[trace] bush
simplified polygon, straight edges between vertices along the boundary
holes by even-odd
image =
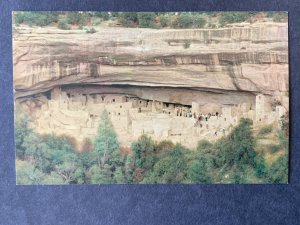
[[[201,15],[197,14],[185,13],[181,13],[172,21],[171,26],[174,28],[202,28],[205,26],[206,22],[205,18]]]
[[[266,16],[273,19],[274,22],[287,22],[288,20],[288,13],[286,12],[267,12]]]
[[[192,182],[195,183],[210,183],[212,182],[212,178],[208,175],[207,165],[206,167],[205,159],[203,158],[200,160],[196,160],[194,161],[189,169],[189,176]]]
[[[266,125],[261,128],[258,133],[258,136],[261,136],[271,133],[273,129],[273,127],[270,123],[270,125]]]
[[[53,22],[57,22],[58,20],[58,13],[50,12],[18,12],[14,13],[14,21],[17,25],[22,23],[26,23],[31,26],[33,25],[40,26],[44,26],[48,25]]]
[[[289,135],[289,111],[287,111],[280,119],[281,130],[282,130],[287,138]]]
[[[111,12],[111,17],[119,17],[119,12]]]
[[[199,15],[194,15],[193,18],[193,27],[196,28],[203,28],[205,26],[206,22],[205,18],[203,16]]]
[[[82,25],[82,26],[87,24],[90,18],[90,15],[88,13],[82,12],[69,12],[67,15],[67,23],[71,24]]]
[[[191,28],[193,25],[193,16],[191,14],[187,13],[181,13],[178,17],[177,22],[177,26],[180,28]]]
[[[163,152],[168,151],[174,148],[176,146],[172,143],[174,142],[168,141],[164,140],[166,141],[162,141],[157,144],[156,144],[155,148],[156,152]]]
[[[287,183],[288,181],[288,155],[286,152],[284,156],[280,156],[276,161],[271,164],[268,170],[268,182],[273,183]]]
[[[270,152],[273,153],[274,153],[278,152],[281,148],[281,146],[279,145],[272,144],[274,145],[271,145],[268,147]]]
[[[252,13],[244,12],[223,12],[220,17],[219,19],[219,23],[222,27],[223,26],[229,23],[234,23],[243,22],[250,18],[251,14]]]
[[[185,41],[184,44],[183,48],[184,47],[186,49],[190,47],[191,43],[191,41]]]
[[[154,164],[155,163],[153,154],[154,152],[154,144],[153,140],[149,137],[145,135],[143,135],[135,142],[133,142],[131,146],[133,153],[134,162],[135,166],[140,168],[147,169],[151,169]]]
[[[131,12],[124,12],[120,14],[120,21],[122,25],[122,26],[129,27],[133,27],[138,21],[137,13]]]
[[[30,118],[24,114],[22,114],[19,108],[16,108],[15,115],[15,141],[16,155],[19,159],[23,160],[25,156],[26,147],[24,145],[26,138],[33,133],[33,131],[30,127],[29,125],[30,121]]]
[[[262,154],[257,154],[256,158],[255,159],[256,164],[255,167],[255,172],[257,177],[260,178],[264,178],[267,174],[267,169],[266,164],[264,158]]]
[[[101,18],[105,21],[109,20],[110,16],[108,12],[97,12],[96,11],[95,16]]]
[[[170,20],[168,16],[161,16],[160,19],[160,24],[162,27],[166,27],[169,26]]]
[[[206,140],[200,140],[197,145],[197,151],[203,150],[204,149],[208,149],[213,147],[213,144]]]
[[[92,28],[86,30],[86,33],[92,33],[90,34],[95,33],[98,31],[94,30],[96,29],[92,27]]]
[[[138,23],[139,21],[139,27],[144,28],[154,28],[155,24],[155,20],[156,16],[155,13],[141,12],[139,13],[137,13]]]
[[[67,22],[66,20],[61,20],[60,22],[59,20],[58,27],[59,29],[66,30],[70,30],[71,28],[71,27]]]
[[[16,164],[16,180],[17,184],[28,184],[40,184],[45,174],[44,174],[39,170],[37,169],[32,165],[28,162],[24,161],[17,161]]]
[[[187,177],[188,171],[187,162],[186,158],[184,154],[185,149],[181,146],[178,143],[174,148],[173,150],[169,151],[167,155],[164,157],[159,159],[159,161],[153,166],[153,170],[146,178],[145,182],[148,183],[182,183],[187,181]]]

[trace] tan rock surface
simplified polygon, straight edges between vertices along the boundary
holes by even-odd
[[[158,87],[172,87],[195,88],[211,91],[233,91],[237,93],[244,92],[272,94],[277,91],[282,92],[288,92],[288,28],[286,23],[253,23],[255,24],[229,28],[188,30],[164,29],[160,30],[152,29],[124,28],[104,28],[93,34],[88,34],[80,30],[65,31],[54,28],[37,28],[19,27],[14,33],[14,76],[16,96],[28,95],[45,91],[57,85],[76,84],[127,85]],[[185,47],[185,43],[189,43],[189,47]]]

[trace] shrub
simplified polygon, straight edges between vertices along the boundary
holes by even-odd
[[[19,108],[16,108],[15,115],[15,141],[16,155],[19,159],[23,160],[25,155],[26,148],[24,145],[25,140],[29,137],[28,136],[32,134],[33,132],[29,125],[30,121],[30,118],[21,112]]]
[[[282,117],[281,115],[280,121],[281,129],[284,133],[287,138],[289,135],[289,111],[287,111]]]
[[[147,177],[145,182],[148,183],[179,183],[186,182],[188,174],[187,171],[188,173],[187,161],[184,153],[185,149],[181,146],[178,143],[171,152],[170,150],[167,155],[164,157],[159,159],[159,161],[154,165],[153,170]]]
[[[206,159],[202,158],[198,160],[196,160],[194,161],[189,169],[189,176],[192,182],[195,183],[211,183],[212,181],[212,179],[209,175],[208,177],[208,172],[205,160]]]
[[[97,12],[96,11],[95,16],[101,18],[105,21],[109,20],[110,16],[108,12]]]
[[[279,145],[274,144],[272,145],[271,145],[268,147],[270,152],[273,153],[274,153],[278,152],[281,148],[281,146]]]
[[[122,13],[121,13],[120,17],[120,21],[122,25],[123,26],[128,27],[132,27],[138,22],[137,13],[133,12],[124,12]]]
[[[271,125],[266,125],[261,128],[258,133],[259,136],[262,136],[272,132],[273,128],[274,127],[270,124]]]
[[[174,28],[202,28],[205,26],[206,22],[206,21],[202,15],[196,14],[186,13],[182,13],[175,17],[170,25]]]
[[[222,26],[227,25],[225,24],[232,23],[243,22],[247,20],[251,15],[250,13],[244,12],[223,12],[220,17],[219,20],[219,24]]]
[[[103,21],[103,19],[101,18],[95,17],[94,19],[93,17],[92,24],[93,25],[98,25],[102,23]]]
[[[45,174],[44,174],[39,170],[37,169],[32,165],[28,162],[24,161],[17,161],[16,164],[16,180],[17,184],[37,184],[41,183],[42,180]]]
[[[208,149],[213,147],[213,144],[206,140],[200,140],[197,145],[197,151],[203,150],[204,149]]]
[[[155,22],[155,17],[156,17],[155,13],[147,12],[139,12],[141,13],[137,13],[138,23],[139,21],[139,27],[146,28],[154,28]]]
[[[189,28],[193,26],[193,16],[189,13],[181,13],[178,17],[177,22],[177,26],[180,28]]]
[[[160,24],[162,27],[166,27],[169,26],[170,20],[168,16],[161,16],[160,19]]]
[[[119,17],[119,12],[111,12],[111,17]]]
[[[254,166],[255,164],[255,160],[256,153],[254,149],[255,143],[252,133],[252,126],[253,122],[249,119],[242,118],[238,126],[225,138],[220,139],[216,144],[217,151],[217,155],[216,160],[218,166],[226,165],[228,167],[236,166],[239,170],[244,165],[248,164]]]
[[[258,178],[264,178],[267,174],[267,169],[266,164],[264,158],[262,154],[257,154],[256,158],[255,159],[256,164],[255,167],[255,173]]]
[[[17,12],[15,13],[14,14],[14,22],[17,24],[26,23],[31,26],[33,25],[40,26],[44,26],[48,25],[53,22],[57,22],[58,20],[58,13],[50,12]]]
[[[266,16],[273,19],[274,22],[287,22],[288,20],[288,13],[286,12],[267,12]]]
[[[288,156],[287,151],[284,156],[280,156],[276,161],[272,163],[268,169],[268,182],[273,183],[287,183],[288,181]]]
[[[82,25],[86,25],[88,22],[90,18],[90,15],[88,13],[82,12],[69,12],[67,15],[67,23],[71,24]]]
[[[132,143],[131,147],[133,152],[133,156],[136,167],[147,169],[151,169],[155,162],[153,155],[154,151],[154,144],[153,140],[149,137],[145,135],[142,135],[137,141]]]
[[[184,44],[183,48],[184,47],[186,49],[190,47],[191,43],[190,41],[185,41]]]
[[[191,18],[193,18],[193,27],[196,28],[203,28],[205,26],[206,22],[205,18],[203,16],[199,15],[195,15]]]
[[[160,142],[155,146],[155,148],[156,152],[167,151],[168,151],[174,148],[174,146],[173,142],[165,140]]]
[[[86,33],[92,33],[90,34],[95,33],[97,32],[95,28],[92,27],[92,28],[86,30]]]
[[[69,24],[68,24],[66,20],[61,20],[60,22],[59,20],[58,27],[59,29],[66,30],[70,30],[71,28]]]

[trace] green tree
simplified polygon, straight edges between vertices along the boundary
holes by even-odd
[[[102,168],[105,166],[103,165],[107,163],[111,160],[116,161],[118,161],[120,155],[119,150],[119,144],[116,132],[114,130],[113,126],[106,110],[104,110],[101,115],[101,119],[94,145],[95,149],[98,154],[98,165]]]
[[[43,184],[53,185],[66,184],[62,177],[60,175],[53,171],[54,172],[49,173],[51,174],[46,174],[43,179],[42,181],[42,185]]]
[[[111,170],[105,166],[104,168],[99,168],[99,167],[95,165],[96,166],[92,166],[89,171],[90,180],[92,184],[108,184],[115,183],[114,178],[113,180],[113,175]]]
[[[215,155],[214,157],[213,153],[215,150],[210,142],[206,140],[200,140],[198,143],[196,151],[195,155],[194,153],[192,163],[189,169],[189,176],[192,182],[195,183],[211,183],[212,181],[212,177],[210,177],[209,172],[209,171],[213,169],[214,165]]]
[[[48,145],[43,142],[42,141],[39,135],[35,133],[31,133],[24,141],[24,144],[23,144],[26,149],[25,154],[28,159],[33,166],[46,173],[50,171],[51,171],[51,150]]]
[[[29,163],[30,162],[22,161],[17,161],[16,164],[16,178],[17,184],[40,184],[42,180],[45,175],[39,170],[34,167],[35,166]]]
[[[212,181],[211,177],[208,174],[207,166],[206,165],[205,158],[201,158],[199,159],[194,161],[191,166],[189,170],[189,174],[190,178],[193,183],[211,183]]]
[[[96,11],[95,16],[100,18],[104,20],[105,21],[109,20],[110,16],[108,12],[97,12]]]
[[[184,150],[182,146],[178,144],[177,144],[173,150],[169,152],[169,154],[165,157],[159,160],[154,166],[153,171],[149,174],[145,180],[150,183],[182,183],[187,181],[187,170],[188,170],[186,157],[185,156],[183,152]]]
[[[169,16],[165,15],[161,16],[160,15],[160,19],[159,22],[160,20],[160,24],[162,27],[166,27],[170,25],[170,20]]]
[[[70,30],[71,28],[72,27],[68,24],[67,20],[60,20],[58,23],[58,28],[64,30]]]
[[[234,23],[243,22],[249,19],[252,15],[252,13],[248,12],[222,12],[219,19],[219,23],[222,27],[223,26],[229,23]]]
[[[147,169],[151,169],[153,166],[155,162],[154,157],[154,143],[152,139],[146,135],[142,135],[137,141],[132,143],[131,147],[133,152],[133,155],[135,166],[140,168]]]
[[[77,167],[75,163],[76,162],[69,162],[67,161],[61,164],[56,166],[55,169],[56,173],[59,174],[62,179],[63,179],[64,183],[71,183],[75,181],[76,179],[76,174],[75,174]]]
[[[114,174],[114,178],[115,182],[119,184],[123,184],[126,183],[126,180],[122,171],[122,168],[120,167],[118,167],[115,172]]]
[[[268,182],[271,183],[287,183],[288,181],[288,155],[287,150],[283,156],[279,156],[279,158],[269,166],[268,171]]]
[[[189,13],[180,13],[177,20],[177,26],[180,28],[191,28],[193,25],[193,16]]]
[[[222,138],[214,144],[215,153],[214,162],[215,168],[219,168],[216,175],[218,182],[226,182],[244,183],[251,182],[251,178],[255,179],[255,172],[260,173],[262,168],[257,168],[257,171],[255,171],[256,166],[262,166],[258,162],[256,157],[257,155],[255,151],[255,140],[252,134],[252,120],[242,118],[240,122],[236,128],[226,137]]]
[[[267,174],[267,168],[264,158],[262,154],[257,154],[255,160],[256,165],[255,166],[255,172],[257,177],[260,178],[265,178]]]
[[[122,12],[124,13],[120,13],[120,21],[122,25],[122,26],[129,27],[133,27],[138,21],[137,13],[133,12]]]
[[[141,12],[137,13],[138,23],[139,21],[139,27],[146,28],[154,28],[155,24],[155,20],[156,16],[155,13],[149,12]]]
[[[16,155],[18,159],[24,160],[24,159],[26,148],[24,145],[24,142],[27,137],[32,133],[32,129],[29,127],[29,123],[30,121],[29,117],[22,113],[20,109],[18,108],[16,108],[15,117],[15,139]]]
[[[14,15],[14,20],[15,24],[27,23],[28,25],[45,26],[51,24],[49,23],[57,22],[58,20],[58,16],[59,14],[55,12],[15,12]]]
[[[234,162],[240,167],[242,167],[242,165],[247,164],[254,166],[255,165],[255,161],[256,153],[254,148],[255,146],[255,142],[254,138],[252,134],[252,124],[253,124],[252,120],[241,118],[240,123],[235,129],[230,136],[230,138],[233,142],[234,156]]]
[[[111,17],[119,17],[119,12],[111,12]]]
[[[66,17],[67,23],[71,24],[75,24],[81,26],[82,26],[86,25],[89,21],[91,16],[90,17],[89,13],[85,12],[68,12],[67,15],[67,19]]]
[[[224,159],[223,164],[230,167],[235,164],[238,168],[238,169],[242,169],[243,165],[248,164],[254,166],[255,162],[256,153],[254,148],[255,146],[255,140],[252,134],[252,126],[253,122],[249,119],[242,118],[238,126],[225,138],[220,140],[216,145],[219,150],[220,159]]]
[[[193,15],[193,27],[196,28],[202,28],[204,27],[206,23],[206,19],[201,15],[200,15],[196,14],[198,15]]]
[[[98,164],[97,163],[97,159],[98,153],[96,151],[93,151],[89,152],[85,152],[79,153],[77,157],[79,165],[84,168],[87,169],[88,169],[94,165]]]

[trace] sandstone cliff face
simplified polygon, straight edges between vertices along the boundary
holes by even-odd
[[[88,90],[95,87],[99,93],[109,91],[124,94],[129,93],[144,98],[151,96],[152,100],[185,104],[189,104],[193,101],[201,103],[201,99],[223,104],[235,104],[254,97],[258,93],[273,95],[280,100],[288,95],[288,27],[286,23],[256,23],[247,25],[216,29],[180,30],[166,29],[162,30],[127,28],[104,28],[93,34],[88,34],[79,30],[65,31],[52,28],[38,28],[19,27],[14,33],[13,41],[14,63],[14,77],[16,97],[26,96],[47,91],[56,86],[80,85]],[[184,95],[174,92],[174,87],[180,88]]]

